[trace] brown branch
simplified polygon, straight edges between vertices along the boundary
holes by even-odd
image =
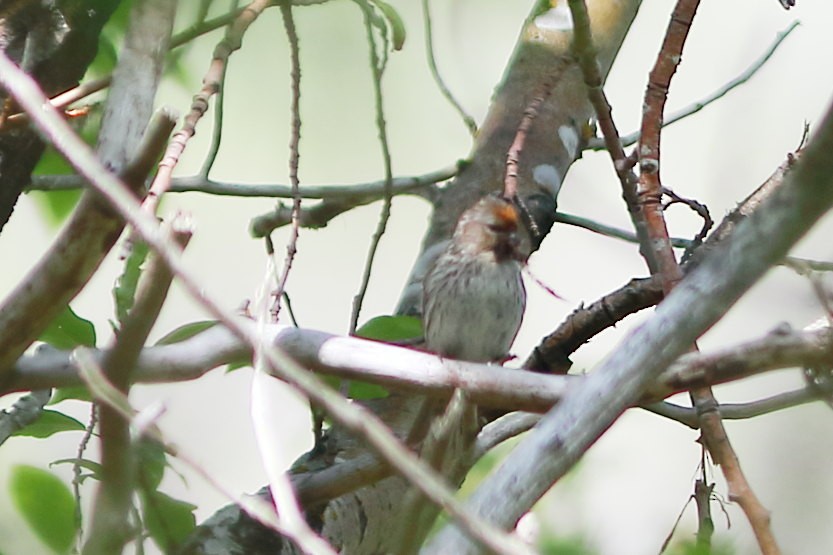
[[[523,367],[532,371],[559,374],[566,374],[572,364],[568,357],[590,339],[604,330],[615,325],[626,316],[657,304],[662,298],[661,285],[657,279],[634,279],[620,289],[603,297],[587,307],[581,306],[568,316],[560,326],[541,341],[524,363]]]
[[[664,109],[671,80],[680,62],[685,42],[700,0],[677,0],[657,61],[649,76],[649,81],[646,89],[639,147],[640,178],[638,191],[641,213],[645,219],[658,265],[656,274],[660,276],[666,296],[675,287],[683,275],[672,250],[661,203],[662,189],[660,178],[660,140]],[[738,502],[751,524],[760,548],[765,555],[781,553],[770,528],[770,514],[761,504],[747,482],[721,419],[713,393],[708,386],[691,390],[692,402],[699,412],[703,443],[722,470],[729,488],[729,498]]]

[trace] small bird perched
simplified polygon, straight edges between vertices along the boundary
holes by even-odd
[[[496,362],[505,359],[519,329],[525,307],[526,293],[521,277],[521,269],[525,258],[520,248],[519,228],[521,221],[517,207],[508,199],[498,196],[487,196],[465,211],[458,221],[449,244],[428,272],[423,283],[423,318],[425,338],[427,349],[442,356],[476,362]]]

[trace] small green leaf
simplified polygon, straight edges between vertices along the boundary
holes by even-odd
[[[157,341],[156,345],[166,345],[181,342],[194,336],[214,326],[219,322],[215,321],[199,321],[186,324],[168,333],[164,337]]]
[[[348,397],[355,400],[364,400],[388,397],[389,393],[385,388],[377,384],[359,381],[351,379],[349,388]]]
[[[70,387],[59,388],[54,391],[48,405],[54,405],[64,400],[77,400],[90,402],[92,401],[92,397],[88,389],[84,386],[74,386]]]
[[[45,438],[57,433],[65,431],[81,431],[85,430],[84,424],[77,420],[67,415],[56,411],[44,410],[38,418],[38,419],[16,432],[12,435],[19,436],[41,438]]]
[[[128,314],[134,303],[136,291],[141,274],[143,265],[148,255],[149,249],[146,243],[142,242],[131,242],[131,251],[125,262],[124,270],[121,275],[117,278],[113,291],[116,309],[116,315],[120,323],[124,322]]]
[[[193,512],[197,507],[187,502],[175,499],[163,493],[156,491],[147,493],[143,497],[143,517],[145,526],[153,540],[163,552],[170,553],[189,535],[196,525],[196,520]]]
[[[76,533],[75,526],[75,501],[68,487],[58,478],[49,472],[32,466],[18,465],[12,468],[9,484],[11,498],[15,506],[40,540],[56,552],[65,554],[71,548]]]
[[[251,367],[253,362],[250,360],[248,361],[244,361],[231,363],[227,365],[225,372],[229,373],[242,368]]]
[[[370,320],[357,330],[356,335],[360,337],[382,341],[391,342],[418,339],[422,336],[422,328],[421,321],[418,317],[408,316],[378,316]]]
[[[68,305],[64,310],[47,328],[38,339],[59,349],[69,350],[79,346],[95,347],[96,341],[95,327],[91,322],[77,315]]]
[[[393,49],[398,51],[403,48],[406,37],[406,31],[403,20],[396,10],[389,4],[383,0],[372,0],[373,4],[381,11],[388,23],[391,34]]]
[[[167,456],[162,445],[155,441],[151,440],[142,440],[138,446],[139,463],[141,478],[141,485],[147,491],[155,491],[161,482],[167,465]]]
[[[45,219],[48,225],[54,228],[62,224],[75,207],[81,196],[82,191],[78,188],[73,190],[35,191],[29,192],[29,197],[38,205],[41,210],[41,214]]]
[[[97,480],[100,480],[102,467],[100,463],[88,459],[78,458],[67,458],[54,461],[50,463],[50,467],[65,464],[75,465],[88,470],[91,472],[90,476]]]

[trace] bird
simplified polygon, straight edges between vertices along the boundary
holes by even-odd
[[[481,199],[461,214],[448,245],[435,261],[423,280],[423,331],[427,350],[444,357],[475,362],[503,362],[507,357],[521,324],[526,302],[526,293],[521,274],[525,259],[520,236],[521,216],[515,202],[498,195],[489,195]]]

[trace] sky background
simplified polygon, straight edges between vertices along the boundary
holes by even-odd
[[[669,112],[697,101],[747,69],[796,18],[802,23],[754,79],[703,111],[667,129],[663,135],[662,184],[706,204],[717,221],[771,174],[800,141],[804,123],[816,123],[831,100],[832,4],[802,0],[788,13],[774,0],[702,2],[668,101]],[[538,523],[549,534],[582,536],[603,555],[656,553],[693,489],[700,457],[696,431],[635,409],[622,417],[542,503]],[[295,11],[302,51],[302,132],[300,178],[302,184],[359,183],[383,178],[364,31],[359,10],[350,2],[338,1]],[[773,514],[773,528],[786,553],[823,554],[833,551],[833,480],[828,469],[833,452],[833,413],[822,402],[726,426],[752,487]],[[232,59],[227,79],[224,142],[211,177],[246,183],[287,183],[289,124],[288,54],[279,11],[270,9],[253,27]],[[267,482],[257,450],[250,417],[251,370],[226,374],[219,369],[192,383],[135,387],[131,399],[137,408],[161,403],[167,410],[160,423],[165,434],[232,491],[252,492]],[[384,99],[395,176],[427,174],[466,156],[472,144],[466,130],[435,88],[425,63],[419,3],[412,0],[389,0],[403,17],[409,35],[403,51],[393,54],[384,81]],[[647,271],[634,245],[567,226],[556,226],[530,262],[532,272],[565,299],[559,301],[530,282],[527,315],[513,350],[521,359],[578,304],[591,302]],[[481,123],[532,2],[513,0],[435,0],[432,5],[438,66],[460,101]],[[336,218],[323,230],[303,230],[288,288],[300,326],[342,334],[348,330],[352,302],[381,206],[378,202]],[[185,259],[202,276],[208,292],[230,309],[255,296],[266,267],[263,244],[248,235],[249,220],[274,206],[274,200],[223,198],[194,193],[166,196],[161,213],[190,212],[198,225]],[[699,343],[705,352],[761,336],[783,321],[799,329],[823,315],[808,282],[787,269],[772,269]],[[618,127],[625,134],[638,127],[648,70],[653,64],[673,3],[667,0],[645,1],[605,86]],[[417,198],[396,198],[360,320],[392,312],[427,228],[429,205]],[[589,152],[571,168],[559,198],[560,210],[626,229],[630,223],[607,154]],[[23,197],[0,238],[0,295],[10,291],[51,242],[58,230],[46,223],[32,197]],[[273,384],[274,436],[285,467],[312,445],[304,401],[280,383]],[[80,434],[66,433],[43,442],[15,437],[0,449],[0,491],[5,492],[8,469],[19,462],[44,467],[52,460],[74,456]],[[100,346],[108,342],[112,285],[122,266],[113,254],[71,306],[96,324]],[[198,41],[182,60],[189,73],[186,84],[167,79],[156,102],[186,111],[219,36],[216,32]],[[715,388],[721,402],[743,402],[803,385],[798,371],[786,371]],[[162,490],[197,504],[199,522],[228,501],[193,476],[185,483],[169,471]],[[598,336],[574,355],[574,372],[591,371],[628,330],[651,315],[647,311]],[[7,553],[37,553],[33,539],[0,493],[0,549]],[[175,286],[150,340],[206,315]],[[744,553],[756,552],[749,527],[737,506],[727,506],[732,529],[715,506],[716,538]],[[833,220],[828,215],[793,253],[833,261]],[[204,119],[177,172],[191,176],[201,164],[210,136],[211,115]],[[699,220],[680,206],[667,212],[671,234],[690,238],[699,228]],[[690,506],[676,537],[691,537],[695,524]],[[60,408],[86,421],[85,408],[65,402]],[[281,258],[288,231],[280,229],[273,237]],[[716,493],[726,497],[726,487],[718,470]],[[14,396],[0,398],[0,409],[12,404]],[[69,467],[54,469],[69,482]]]

